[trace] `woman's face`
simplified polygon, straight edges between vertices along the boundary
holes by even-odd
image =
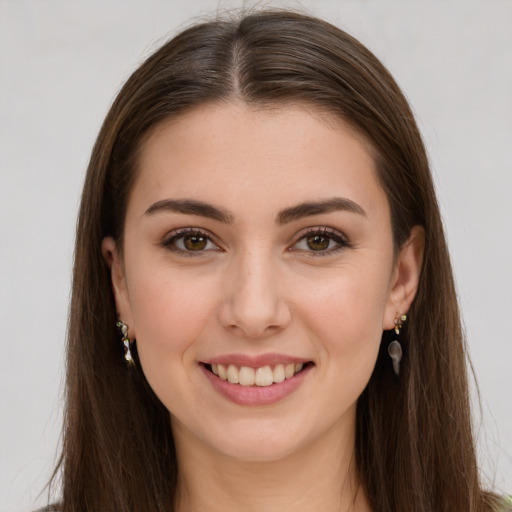
[[[139,173],[128,201],[122,258],[111,238],[104,241],[104,253],[112,264],[113,282],[119,317],[129,325],[131,337],[136,339],[141,365],[151,387],[170,412],[175,437],[244,460],[270,460],[290,454],[332,434],[353,445],[356,403],[374,368],[383,329],[391,329],[398,310],[406,311],[412,297],[407,294],[406,277],[400,269],[408,264],[407,249],[395,260],[388,202],[378,182],[374,163],[363,143],[339,123],[326,123],[318,112],[290,106],[272,110],[254,110],[236,103],[201,107],[159,126],[144,144],[139,163]]]

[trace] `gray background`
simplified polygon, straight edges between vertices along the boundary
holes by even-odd
[[[37,497],[50,474],[58,444],[62,411],[63,353],[75,219],[80,189],[89,154],[101,122],[116,91],[138,63],[170,35],[191,19],[216,10],[242,6],[244,2],[207,0],[161,1],[0,0],[0,510],[12,512],[27,511],[45,503],[45,496]],[[301,3],[306,9],[348,30],[370,47],[388,66],[410,99],[429,149],[452,254],[471,354],[481,391],[483,420],[476,410],[475,423],[486,481],[512,493],[512,342],[509,327],[512,311],[512,198],[512,0],[325,0]],[[259,5],[300,5],[296,2],[259,2]]]

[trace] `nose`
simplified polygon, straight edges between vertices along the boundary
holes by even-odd
[[[291,320],[291,312],[286,296],[286,291],[278,262],[270,255],[255,252],[245,255],[233,263],[225,282],[225,292],[220,312],[221,323],[232,332],[240,336],[256,339],[267,337],[284,329],[288,326]]]

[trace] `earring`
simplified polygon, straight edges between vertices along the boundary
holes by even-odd
[[[394,372],[398,377],[400,370],[400,363],[402,359],[402,347],[398,339],[403,323],[407,320],[407,316],[405,314],[398,315],[394,320],[395,327],[394,328],[396,335],[396,339],[389,344],[388,349],[388,353],[392,360],[393,368]]]
[[[135,363],[131,353],[130,347],[131,343],[128,334],[128,325],[121,321],[117,321],[116,326],[121,330],[122,336],[122,340],[124,347],[125,359],[128,365],[131,367],[135,366]]]

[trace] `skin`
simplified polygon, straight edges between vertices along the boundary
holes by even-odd
[[[149,383],[170,412],[179,468],[177,510],[239,511],[284,510],[319,511],[370,510],[353,462],[356,402],[372,374],[383,330],[392,328],[395,315],[408,310],[417,289],[423,245],[422,229],[413,228],[409,242],[395,255],[387,199],[376,178],[376,168],[365,143],[347,127],[300,105],[268,110],[252,109],[241,103],[228,104],[203,106],[158,126],[144,143],[139,162],[139,172],[128,202],[122,255],[111,237],[103,241],[103,253],[112,270],[112,282],[119,318],[129,325],[130,339],[136,339],[141,365]],[[257,355],[276,352],[310,361],[314,364],[297,390],[273,405],[239,405],[221,395],[209,382],[200,363],[225,354]],[[279,212],[301,203],[336,198],[350,199],[362,212],[335,210],[278,223]],[[231,222],[224,222],[201,215],[160,209],[147,213],[153,204],[170,199],[194,199],[224,210]],[[185,228],[197,229],[209,237],[203,249],[188,252],[179,231]],[[310,230],[321,236],[328,249],[321,252],[304,234]]]

